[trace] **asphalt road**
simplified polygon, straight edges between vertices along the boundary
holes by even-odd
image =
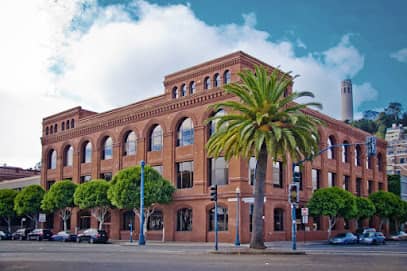
[[[332,271],[339,270],[384,270],[388,271],[395,270],[406,270],[407,262],[407,242],[401,243],[394,243],[382,246],[366,247],[352,246],[348,247],[338,246],[330,246],[322,244],[307,244],[299,247],[307,252],[307,255],[214,255],[207,252],[212,249],[210,244],[177,243],[162,244],[158,243],[151,243],[144,247],[140,247],[124,243],[108,244],[85,244],[49,242],[7,241],[0,241],[0,271],[23,270],[42,271],[95,270],[99,271],[112,270],[147,270],[171,271],[190,270],[194,271],[221,270],[248,270],[252,271],[263,270],[271,270],[275,271],[284,270],[328,270]],[[283,249],[290,243],[274,243],[272,249]]]

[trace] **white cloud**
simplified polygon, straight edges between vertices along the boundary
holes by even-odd
[[[397,61],[407,63],[407,48],[403,48],[398,51],[394,52],[391,55],[390,53],[390,57],[396,59]]]
[[[349,35],[345,35],[337,45],[322,52],[312,52],[302,57],[296,57],[294,47],[306,48],[299,38],[292,41],[273,41],[270,33],[256,29],[256,17],[254,13],[244,14],[244,23],[240,25],[233,23],[216,26],[207,24],[196,17],[190,5],[176,5],[160,6],[141,1],[135,1],[126,7],[119,5],[100,7],[96,5],[96,1],[54,2],[40,0],[35,1],[15,1],[0,10],[0,32],[6,41],[6,50],[0,50],[0,70],[1,74],[6,74],[5,80],[0,80],[0,94],[7,98],[1,100],[2,115],[0,122],[1,127],[12,127],[0,135],[1,149],[0,163],[29,166],[40,160],[41,119],[46,116],[80,104],[90,110],[103,111],[163,93],[162,81],[165,75],[201,62],[239,50],[244,51],[270,64],[301,75],[294,86],[299,90],[312,90],[316,95],[316,100],[323,103],[325,113],[335,117],[339,117],[340,81],[349,76],[353,78],[364,66],[364,57],[351,43]],[[371,99],[374,88],[367,82],[355,87],[354,94],[358,96],[356,105]],[[128,13],[131,8],[133,17]]]

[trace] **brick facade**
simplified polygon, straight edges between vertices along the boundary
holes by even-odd
[[[151,231],[147,232],[147,239],[161,239],[164,233],[164,240],[212,241],[215,235],[209,229],[209,212],[213,205],[209,198],[209,181],[208,158],[204,147],[208,137],[208,126],[205,122],[208,117],[214,113],[208,106],[219,101],[234,98],[222,92],[221,86],[225,76],[229,73],[231,82],[236,82],[240,71],[247,68],[251,69],[257,64],[268,65],[242,52],[237,52],[166,76],[164,81],[165,91],[162,95],[99,114],[77,107],[43,119],[41,183],[45,188],[54,181],[68,178],[77,183],[86,176],[98,178],[105,173],[115,173],[121,169],[137,164],[144,159],[148,165],[162,166],[162,175],[177,187],[176,163],[193,161],[193,184],[191,188],[177,189],[172,203],[161,208],[163,216],[164,230]],[[343,176],[348,176],[347,187],[352,193],[367,196],[371,192],[387,188],[387,181],[385,171],[385,141],[378,140],[378,156],[373,157],[368,169],[364,145],[360,147],[358,163],[356,162],[354,145],[348,148],[347,162],[342,162],[342,150],[338,148],[334,150],[336,159],[329,159],[326,152],[312,162],[306,162],[302,173],[303,183],[300,198],[302,207],[312,195],[312,169],[319,169],[320,187],[327,187],[328,171],[336,174],[336,185],[342,186]],[[233,242],[235,235],[236,211],[235,188],[240,187],[242,200],[240,206],[240,234],[242,243],[250,240],[250,204],[252,200],[253,190],[249,182],[249,169],[248,162],[241,159],[234,159],[229,162],[227,184],[219,187],[219,206],[227,208],[227,230],[219,233],[220,242]],[[273,185],[272,163],[270,160],[266,178],[264,219],[266,240],[290,240],[291,236],[290,206],[287,201],[287,190],[292,178],[291,166],[283,165],[281,174],[282,180],[281,188]],[[329,136],[336,143],[341,143],[345,140],[350,143],[364,142],[367,133],[312,110],[306,110],[307,114],[313,115],[325,121],[327,126],[320,127],[321,149],[326,148]],[[107,226],[111,239],[128,239],[129,231],[123,228],[123,210],[112,210],[110,221]],[[190,118],[193,124],[194,144],[183,146],[176,146],[179,125],[186,118]],[[177,212],[183,208],[192,209],[192,227],[190,231],[177,231]],[[162,151],[150,151],[150,135],[155,125],[161,125],[163,136]],[[319,239],[326,238],[327,221],[322,218],[319,230],[313,230],[313,220],[310,221],[306,239]],[[129,131],[134,131],[137,137],[137,152],[133,155],[124,155],[124,140]],[[108,136],[112,139],[112,159],[103,160],[103,143]],[[84,145],[87,141],[92,144],[91,163],[83,163]],[[72,232],[81,224],[79,210],[75,210],[70,223]],[[73,155],[72,164],[66,162],[67,146],[73,146]],[[212,87],[205,90],[204,80],[208,75],[211,79]],[[217,87],[213,87],[215,73],[219,74],[221,84]],[[191,81],[195,83],[194,94],[189,92]],[[57,162],[51,166],[50,160],[53,152]],[[61,225],[55,218],[54,230],[60,229]],[[97,223],[92,217],[90,225],[96,227]],[[339,223],[337,230],[343,230],[343,223]],[[138,222],[136,218],[135,227],[137,236]],[[277,223],[282,216],[283,224]],[[183,93],[183,83],[187,89]],[[298,234],[300,240],[304,234]],[[173,93],[176,86],[178,93]]]

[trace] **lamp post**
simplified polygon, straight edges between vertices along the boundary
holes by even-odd
[[[240,207],[240,189],[238,186],[236,189],[236,199],[237,197],[236,206],[236,232],[235,245],[236,247],[240,246],[239,229],[239,225]]]
[[[138,244],[141,245],[145,245],[144,230],[144,169],[145,163],[143,159],[140,163],[141,165],[141,174],[140,193],[140,227],[139,240]]]

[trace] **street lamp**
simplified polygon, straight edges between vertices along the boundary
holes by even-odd
[[[236,205],[236,232],[235,245],[236,247],[240,246],[239,229],[239,224],[240,208],[240,189],[238,186],[236,189],[236,200],[237,198]]]
[[[141,245],[145,245],[144,230],[144,169],[145,163],[143,159],[140,164],[141,164],[141,174],[140,193],[140,227],[139,240],[138,244]]]

